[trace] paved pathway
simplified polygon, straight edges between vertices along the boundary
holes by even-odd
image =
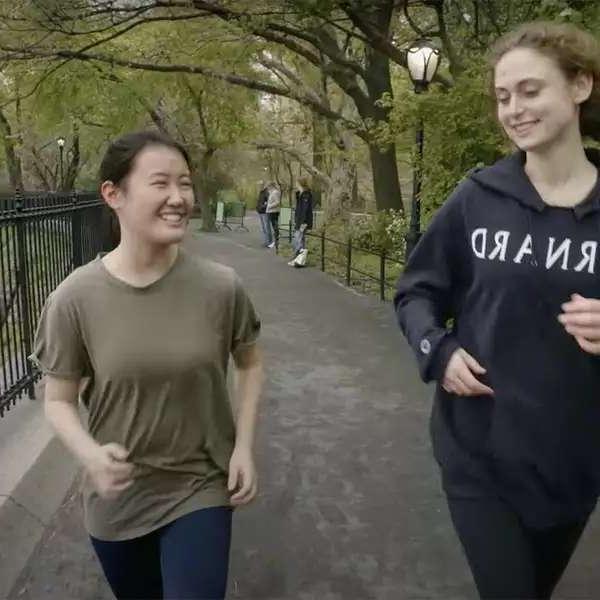
[[[429,390],[419,383],[411,354],[395,327],[390,306],[347,290],[316,269],[295,270],[261,246],[254,227],[252,233],[232,232],[191,237],[188,248],[237,268],[264,320],[263,342],[268,373],[257,450],[261,479],[261,495],[254,505],[236,513],[229,592],[230,599],[343,600],[474,599],[470,576],[450,526],[428,440]],[[82,529],[77,498],[71,491],[10,598],[27,600],[110,599]],[[600,544],[600,526],[593,522],[556,597],[567,598],[596,598],[600,596],[600,570],[596,566]]]

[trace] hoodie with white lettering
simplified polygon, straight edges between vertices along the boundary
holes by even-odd
[[[399,324],[416,355],[422,379],[438,382],[431,419],[431,431],[435,457],[441,467],[446,494],[456,497],[500,496],[512,506],[528,526],[543,528],[574,521],[592,510],[600,493],[600,358],[583,351],[558,320],[562,305],[574,294],[600,299],[600,180],[585,200],[571,209],[545,205],[524,171],[525,154],[519,151],[492,166],[472,172],[441,207],[414,250],[399,281],[394,303]],[[494,390],[494,396],[461,397],[446,392],[440,385],[450,356],[461,346],[487,370],[479,379]],[[600,154],[587,150],[589,160],[600,167]]]

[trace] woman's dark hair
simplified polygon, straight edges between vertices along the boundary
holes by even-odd
[[[580,105],[580,126],[582,135],[600,141],[600,44],[592,34],[572,24],[539,21],[526,23],[498,39],[491,49],[490,56],[491,78],[491,87],[493,91],[494,70],[500,59],[508,52],[517,48],[527,48],[535,50],[554,60],[568,80],[572,80],[580,73],[587,73],[593,77],[593,88],[589,99]]]
[[[124,180],[131,172],[136,158],[147,146],[162,146],[174,149],[182,155],[191,170],[190,156],[184,146],[166,134],[155,129],[125,134],[112,142],[106,151],[99,169],[99,182],[110,181],[116,185],[122,185]]]

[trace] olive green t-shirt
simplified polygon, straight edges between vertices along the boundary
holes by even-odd
[[[93,536],[105,540],[123,540],[141,536],[197,509],[230,504],[226,487],[229,461],[233,449],[235,430],[226,382],[229,355],[256,342],[260,328],[260,320],[233,269],[199,258],[180,250],[174,265],[160,280],[144,287],[134,287],[110,274],[99,257],[70,274],[48,298],[42,312],[31,358],[44,372],[60,378],[83,378],[81,398],[88,410],[89,432],[99,444],[115,442],[125,446],[135,467],[135,483],[115,500],[102,500],[86,479],[82,488],[86,530]]]

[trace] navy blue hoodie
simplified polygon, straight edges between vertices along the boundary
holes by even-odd
[[[600,491],[600,358],[583,351],[557,320],[562,305],[573,293],[600,299],[600,181],[585,200],[573,208],[550,207],[544,203],[524,172],[524,153],[518,152],[489,167],[470,173],[441,208],[413,252],[398,285],[394,303],[399,323],[416,355],[422,379],[441,382],[451,353],[462,346],[488,371],[478,379],[495,390],[495,396],[461,397],[445,392],[438,384],[431,421],[434,454],[441,467],[444,486],[449,495],[459,497],[498,495],[511,504],[529,526],[543,528],[575,520],[593,509]],[[600,167],[600,155],[589,150],[589,159]]]

